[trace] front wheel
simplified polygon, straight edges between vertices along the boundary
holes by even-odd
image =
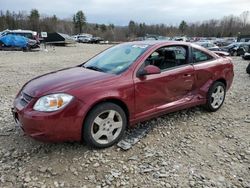
[[[215,82],[210,88],[207,95],[207,102],[205,106],[208,111],[214,112],[218,110],[222,105],[225,99],[226,91],[226,87],[224,83],[220,82]]]
[[[85,121],[83,129],[83,138],[87,145],[91,147],[98,148],[105,148],[111,146],[120,140],[124,133],[127,124],[127,120],[126,115],[121,107],[115,104],[111,103],[101,103],[92,109],[88,115]]]

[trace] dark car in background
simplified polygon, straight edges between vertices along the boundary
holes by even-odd
[[[244,55],[247,50],[248,52],[249,46],[250,48],[250,43],[240,42],[237,42],[233,43],[227,46],[221,48],[222,51],[226,51],[227,52],[232,56],[240,56]]]
[[[92,37],[90,41],[89,42],[89,43],[96,44],[101,43],[99,42],[105,41],[100,37]]]
[[[214,44],[220,47],[227,46],[233,43],[237,42],[236,38],[217,38],[214,40]]]
[[[250,60],[250,43],[249,41],[245,47],[245,52],[243,56],[242,54],[242,58],[245,60]]]
[[[247,52],[241,57],[245,60],[250,60],[250,52]]]

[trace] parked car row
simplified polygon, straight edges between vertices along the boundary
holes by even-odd
[[[242,56],[244,60],[245,59],[248,59],[250,55],[250,42],[234,42],[226,46],[222,47],[220,47],[211,42],[197,42],[195,43],[203,47],[212,51],[221,51],[229,53],[229,55],[234,56]]]
[[[231,56],[240,56],[244,55],[247,52],[249,52],[250,46],[250,42],[236,42],[234,43],[233,43],[225,47],[221,48],[222,51],[228,51],[226,52],[230,53]]]
[[[188,37],[184,36],[180,37],[176,36],[177,37],[163,37],[156,35],[148,35],[148,34],[143,37],[136,38],[136,40],[160,40],[175,41],[179,41],[192,42],[212,51],[222,51],[228,53],[232,56],[241,56],[248,52],[249,52],[250,46],[250,42],[245,42],[243,41],[239,42],[235,42],[238,40],[234,37],[222,38],[208,37],[210,38],[202,37]]]

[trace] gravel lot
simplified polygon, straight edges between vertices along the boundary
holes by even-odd
[[[0,152],[0,187],[117,187],[123,186],[128,187],[250,187],[250,76],[246,74],[247,61],[242,61],[240,57],[233,58],[235,66],[235,77],[233,85],[228,93],[223,107],[215,113],[209,113],[198,107],[166,115],[143,123],[154,127],[151,132],[131,149],[127,151],[122,151],[116,146],[103,150],[91,150],[81,143],[46,144],[32,140],[16,129],[10,111],[14,97],[23,84],[32,78],[41,74],[66,67],[77,65],[97,53],[108,47],[107,45],[92,45],[79,44],[71,47],[49,47],[47,52],[43,51],[33,52],[6,52],[0,51]]]

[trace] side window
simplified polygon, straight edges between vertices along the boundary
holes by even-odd
[[[206,61],[212,60],[213,58],[213,57],[206,53],[200,50],[193,48],[193,53],[192,51],[193,58],[193,62],[196,63]]]
[[[176,67],[188,64],[188,47],[186,46],[177,45],[175,46],[171,46],[163,47],[158,49],[149,56],[144,63],[146,67],[148,65],[153,65],[158,67],[162,70],[164,71],[165,70]]]

